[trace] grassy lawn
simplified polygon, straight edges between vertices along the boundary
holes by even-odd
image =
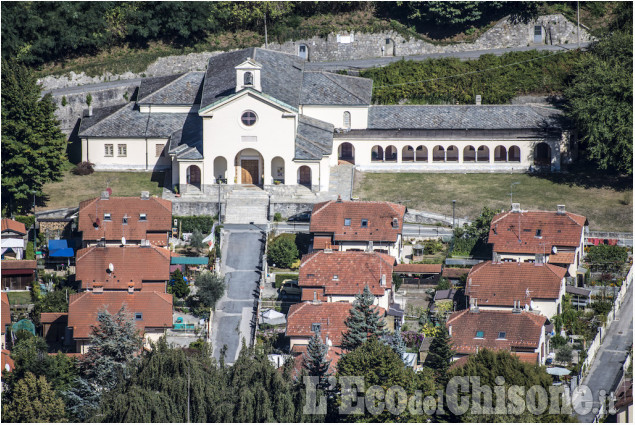
[[[10,304],[11,305],[18,305],[27,304],[31,303],[31,295],[29,291],[21,291],[17,292],[11,291],[6,293]]]
[[[141,191],[149,191],[151,195],[161,196],[164,178],[164,173],[160,172],[155,173],[147,172],[95,172],[89,175],[83,176],[74,175],[69,171],[65,171],[61,181],[45,184],[44,189],[45,199],[39,200],[37,210],[42,210],[78,206],[80,201],[96,197],[109,186],[112,190],[112,196],[140,196]]]
[[[527,174],[488,174],[402,173],[356,173],[354,195],[363,200],[371,200],[400,202],[411,208],[444,214],[448,216],[452,216],[452,200],[456,200],[456,216],[476,218],[483,206],[508,209],[510,205],[510,183],[519,182],[513,189],[513,200],[520,203],[522,209],[556,210],[556,204],[564,204],[569,211],[584,215],[588,218],[591,230],[616,231],[632,232],[633,221],[632,190],[632,178],[615,178],[577,173],[534,176]]]

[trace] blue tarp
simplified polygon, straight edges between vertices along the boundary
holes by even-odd
[[[49,240],[48,250],[49,254],[49,257],[74,257],[74,252],[73,248],[68,247],[68,240]]]
[[[178,265],[182,264],[187,265],[207,265],[209,260],[208,257],[171,257],[171,264],[174,265]]]

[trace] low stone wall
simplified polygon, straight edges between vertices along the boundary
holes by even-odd
[[[297,203],[291,202],[287,202],[283,203],[271,203],[273,214],[280,213],[284,218],[288,218],[300,213],[308,211],[312,211],[314,203],[302,202]]]
[[[408,209],[404,217],[404,222],[408,223],[427,224],[432,224],[441,223],[444,225],[452,225],[452,217],[439,214],[411,209]],[[472,222],[465,218],[455,217],[455,224],[460,227],[465,224],[469,224]]]
[[[172,215],[175,216],[212,215],[213,216],[218,213],[218,203],[211,201],[190,201],[172,200]]]

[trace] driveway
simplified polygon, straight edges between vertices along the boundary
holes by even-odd
[[[241,229],[235,230],[225,227],[223,244],[221,269],[225,275],[226,293],[217,304],[212,323],[211,343],[214,357],[219,360],[221,351],[226,345],[225,363],[232,364],[236,361],[244,340],[249,343],[251,336],[251,325],[254,303],[257,297],[257,286],[260,279],[260,262],[263,245],[263,233],[257,230],[249,230]]]
[[[603,391],[607,395],[616,388],[622,375],[621,367],[627,356],[629,348],[633,346],[633,303],[632,294],[633,290],[632,283],[626,294],[616,319],[610,326],[607,334],[592,364],[590,372],[582,382],[589,387],[593,396],[593,406],[592,411],[584,415],[578,414],[579,421],[588,423],[592,422],[599,408],[600,392]]]

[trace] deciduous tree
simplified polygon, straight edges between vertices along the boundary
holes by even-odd
[[[222,297],[225,292],[226,287],[225,285],[224,276],[205,271],[200,274],[196,279],[195,284],[197,288],[196,294],[201,302],[207,307],[214,308],[218,300]]]

